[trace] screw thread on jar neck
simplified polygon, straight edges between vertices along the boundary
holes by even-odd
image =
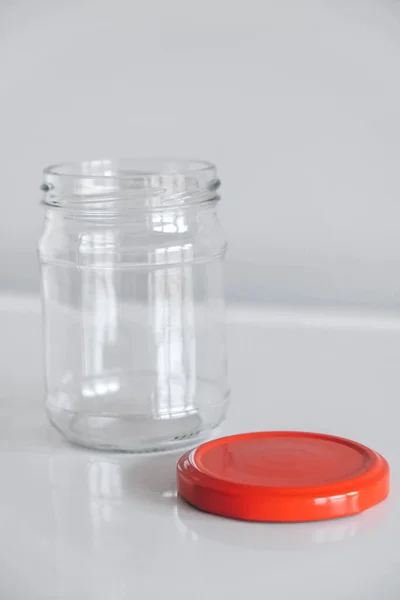
[[[62,164],[51,166],[44,170],[44,179],[41,189],[44,193],[43,204],[50,206],[57,206],[78,213],[111,214],[138,209],[148,211],[187,207],[218,200],[217,191],[220,185],[214,164],[203,161],[151,159],[132,159],[122,160],[104,159]]]

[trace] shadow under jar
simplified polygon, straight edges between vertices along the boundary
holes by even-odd
[[[222,265],[226,244],[216,211],[219,182],[214,165],[205,162],[150,160],[99,160],[49,167],[44,172],[45,228],[38,246],[42,272],[42,292],[45,345],[46,407],[50,422],[72,442],[92,448],[137,452],[166,449],[197,443],[224,419],[228,400],[226,368],[223,279]]]

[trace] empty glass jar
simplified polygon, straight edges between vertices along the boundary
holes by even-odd
[[[188,161],[139,160],[125,161],[102,160],[48,167],[44,172],[45,228],[38,247],[42,270],[42,290],[45,342],[46,408],[50,421],[70,441],[93,448],[129,451],[149,451],[196,443],[223,420],[227,407],[228,392],[226,372],[222,262],[227,247],[216,212],[219,182],[215,167],[208,163]]]

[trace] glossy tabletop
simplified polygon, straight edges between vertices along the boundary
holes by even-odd
[[[323,432],[348,437],[373,448],[388,458],[392,473],[392,489],[388,501],[356,517],[306,524],[265,524],[234,521],[198,512],[176,497],[175,467],[179,454],[133,456],[92,452],[72,447],[48,426],[42,406],[43,386],[39,301],[33,297],[1,296],[0,301],[0,496],[0,598],[6,600],[79,600],[182,599],[267,597],[273,600],[305,599],[310,600],[396,600],[400,599],[400,512],[399,493],[400,457],[400,316],[359,313],[332,313],[239,308],[228,311],[229,368],[233,400],[228,420],[218,435],[256,430],[287,429]]]

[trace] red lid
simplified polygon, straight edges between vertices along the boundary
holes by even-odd
[[[276,521],[285,522],[321,520],[351,515],[361,512],[384,500],[389,492],[389,465],[382,456],[362,445],[346,439],[328,435],[296,432],[260,432],[236,435],[210,441],[181,457],[177,465],[178,487],[179,494],[192,505],[204,511],[227,517],[255,521]]]

